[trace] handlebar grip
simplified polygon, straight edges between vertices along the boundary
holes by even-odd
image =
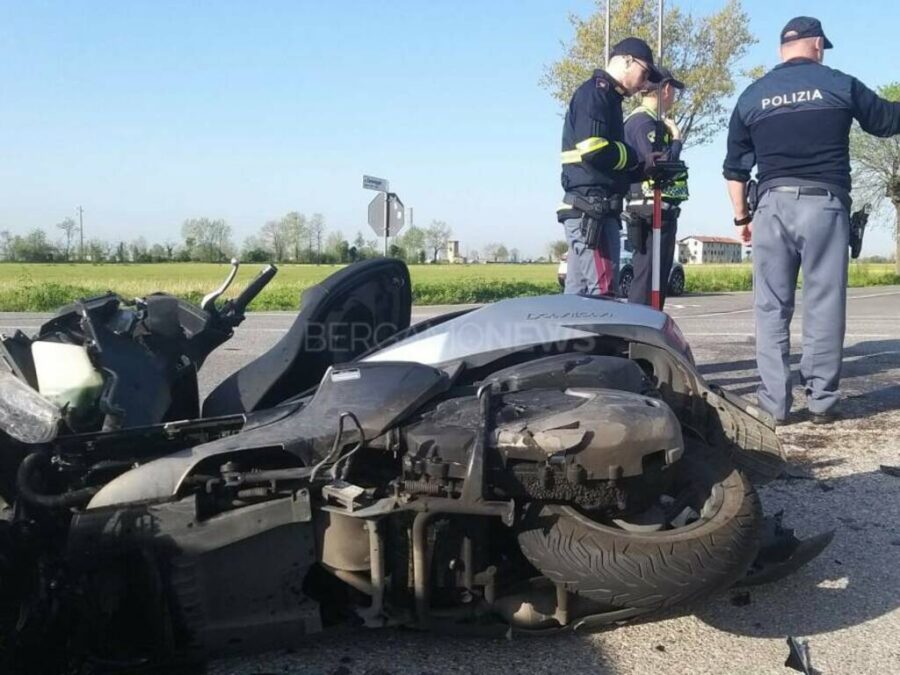
[[[272,279],[278,271],[276,266],[270,264],[265,267],[248,285],[233,302],[233,310],[238,314],[243,314],[246,308]]]

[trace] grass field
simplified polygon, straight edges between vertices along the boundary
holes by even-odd
[[[179,263],[165,264],[30,264],[0,263],[0,311],[50,311],[73,299],[112,290],[128,298],[140,296],[155,291],[165,291],[196,302],[223,279],[228,269],[228,264]],[[410,267],[415,303],[420,304],[447,304],[487,302],[507,297],[553,293],[558,291],[555,264],[415,265]],[[340,267],[336,266],[294,265],[287,264],[280,267],[278,275],[251,307],[260,310],[292,310],[297,308],[301,291],[320,281]],[[686,292],[711,292],[751,290],[751,272],[749,264],[686,266]],[[894,274],[893,264],[853,264],[850,270],[850,286],[900,284],[900,275]],[[229,295],[238,293],[261,266],[243,265]]]

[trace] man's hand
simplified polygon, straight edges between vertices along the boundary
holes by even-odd
[[[663,121],[668,130],[672,140],[681,140],[681,133],[674,120],[666,117]]]
[[[644,158],[644,175],[648,177],[652,177],[657,160],[658,161],[665,156],[665,152],[651,152]]]
[[[747,244],[751,243],[752,235],[752,222],[739,228],[739,236],[742,241]]]

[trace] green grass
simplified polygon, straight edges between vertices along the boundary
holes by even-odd
[[[0,263],[0,311],[50,311],[74,299],[113,290],[127,298],[138,297],[154,291],[165,291],[196,302],[222,280],[229,269],[227,264],[174,263],[169,264],[30,264]],[[415,303],[420,304],[447,304],[488,302],[508,297],[554,293],[558,291],[555,264],[496,265],[415,265],[410,267]],[[340,266],[282,265],[275,279],[251,306],[258,310],[293,310],[298,307],[300,292],[337,270]],[[686,291],[691,292],[719,292],[751,289],[751,269],[749,265],[686,266]],[[900,284],[900,275],[895,274],[892,264],[851,263],[850,286]],[[235,295],[255,275],[260,265],[243,265],[229,295]]]

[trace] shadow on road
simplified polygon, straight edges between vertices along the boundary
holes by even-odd
[[[738,607],[731,602],[733,592],[704,606],[694,608],[695,615],[706,623],[720,630],[746,636],[771,638],[792,635],[810,635],[848,628],[892,612],[900,606],[900,564],[900,537],[896,523],[900,479],[877,471],[832,479],[813,481],[791,481],[785,488],[794,492],[794,501],[801,503],[816,500],[820,509],[833,514],[834,523],[820,523],[819,528],[837,527],[835,540],[816,560],[787,579],[768,585],[749,589],[751,603]],[[879,504],[894,505],[879,509]]]
[[[290,650],[212,663],[207,670],[207,675],[282,673],[320,673],[324,675],[434,675],[445,673],[539,673],[550,675],[567,672],[612,675],[619,672],[596,646],[582,635],[564,634],[517,638],[513,640],[476,637],[456,637],[438,633],[396,629],[361,630],[353,631],[343,630],[332,634],[322,633]]]
[[[900,385],[892,384],[897,378],[891,377],[882,387],[879,377],[895,369],[900,369],[900,340],[891,339],[860,342],[845,348],[842,370],[842,388],[845,393],[842,411],[846,419],[862,418],[885,411],[900,409]],[[698,367],[699,372],[709,381],[724,387],[733,393],[744,396],[754,394],[760,381],[753,358],[727,362],[703,364]],[[800,354],[791,354],[790,360],[795,387],[802,386],[799,372]]]

